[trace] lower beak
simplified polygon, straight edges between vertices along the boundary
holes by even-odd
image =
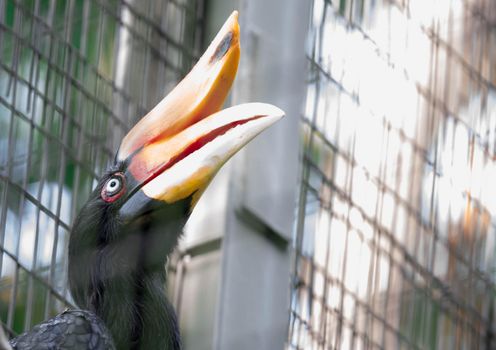
[[[275,122],[284,116],[284,112],[277,107],[267,104],[254,103],[235,106],[216,113],[202,120],[179,133],[173,137],[147,146],[134,156],[128,168],[134,179],[138,180],[141,189],[147,197],[171,203],[193,196],[194,203],[224,163],[253,138]]]
[[[196,123],[170,138],[155,142],[144,147],[131,158],[126,171],[126,177],[131,185],[125,203],[121,209],[121,215],[133,217],[150,210],[150,200],[172,204],[186,199],[189,203],[189,210],[192,209],[212,179],[225,162],[257,135],[284,116],[284,112],[278,108],[269,104],[254,103],[235,106],[216,113]]]

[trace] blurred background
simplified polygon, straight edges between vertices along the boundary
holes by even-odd
[[[242,56],[238,76],[228,104],[256,101],[273,103],[286,110],[287,118],[258,138],[224,167],[200,201],[174,257],[170,261],[168,291],[179,316],[185,349],[494,349],[496,345],[495,302],[496,262],[496,73],[496,1],[490,0],[12,0],[0,0],[0,321],[12,337],[73,304],[66,285],[67,245],[71,223],[129,128],[154,105],[189,71],[232,10],[240,10]]]

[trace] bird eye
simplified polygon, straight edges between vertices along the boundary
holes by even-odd
[[[121,187],[121,183],[120,179],[117,178],[113,178],[109,180],[106,185],[106,190],[107,194],[111,194],[118,191]]]
[[[113,202],[120,198],[124,191],[124,187],[125,187],[124,183],[125,179],[123,173],[117,173],[111,176],[104,185],[101,192],[101,196],[104,201],[109,202]]]

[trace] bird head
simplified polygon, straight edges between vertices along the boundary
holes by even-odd
[[[244,104],[221,110],[236,75],[240,54],[238,21],[236,11],[229,18],[204,54],[188,75],[155,107],[136,124],[122,140],[113,165],[100,180],[95,190],[75,221],[69,244],[69,275],[72,292],[77,303],[88,297],[86,292],[77,286],[86,286],[95,279],[84,265],[96,261],[100,275],[113,276],[127,273],[126,268],[141,265],[146,267],[158,266],[162,268],[167,256],[176,245],[184,224],[204,190],[224,163],[254,137],[282,117],[284,112],[272,105],[258,103]],[[105,261],[112,261],[111,266]]]

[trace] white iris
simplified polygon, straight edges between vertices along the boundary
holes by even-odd
[[[106,185],[106,192],[109,194],[113,194],[121,189],[121,180],[117,178],[113,178],[109,180]]]

